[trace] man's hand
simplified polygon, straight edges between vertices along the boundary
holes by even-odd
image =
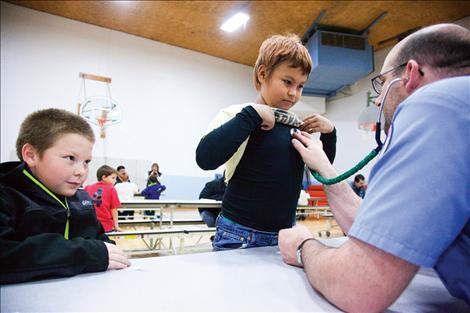
[[[324,117],[318,114],[308,115],[303,121],[303,123],[300,127],[300,130],[310,133],[310,134],[318,132],[323,133],[330,133],[334,130],[334,126],[331,121]]]
[[[108,243],[104,242],[105,245],[108,251],[109,262],[107,270],[116,269],[121,269],[130,266],[130,263],[127,257],[124,253],[123,251],[113,244]]]
[[[301,266],[297,261],[296,252],[297,254],[297,248],[301,243],[305,239],[313,237],[312,233],[304,225],[298,224],[293,227],[288,229],[283,229],[279,231],[279,237],[278,244],[280,249],[281,255],[285,263],[297,266]]]
[[[320,140],[313,138],[313,136],[305,132],[300,133],[296,132],[293,136],[292,143],[294,147],[300,154],[302,158],[305,163],[309,168],[321,172],[317,169],[330,165],[330,163],[327,157],[322,148],[322,143]]]
[[[273,110],[269,106],[262,104],[252,104],[252,106],[256,111],[258,114],[262,119],[261,129],[267,131],[267,130],[271,130],[274,126],[275,122],[275,118]]]

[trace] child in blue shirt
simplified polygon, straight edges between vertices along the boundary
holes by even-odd
[[[148,181],[148,185],[141,193],[141,195],[145,196],[145,199],[150,199],[157,200],[159,199],[161,194],[166,188],[164,185],[160,184],[160,183],[156,174],[153,174],[149,176]]]

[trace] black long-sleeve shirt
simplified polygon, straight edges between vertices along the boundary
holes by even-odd
[[[291,227],[294,221],[297,204],[302,182],[304,164],[300,156],[291,143],[291,126],[276,123],[273,129],[266,131],[260,129],[262,120],[253,107],[247,106],[233,118],[208,134],[200,142],[196,151],[196,161],[201,168],[207,170],[216,168],[228,161],[246,139],[250,137],[243,155],[233,175],[228,184],[222,204],[222,214],[227,218],[245,226],[262,231],[276,232],[281,229]],[[323,149],[332,163],[336,152],[336,130],[329,134],[323,134],[319,137],[323,144]]]

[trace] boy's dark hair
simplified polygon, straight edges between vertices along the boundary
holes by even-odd
[[[22,149],[25,144],[30,143],[36,150],[41,158],[43,153],[55,143],[60,136],[67,134],[77,134],[84,137],[94,144],[95,138],[92,128],[83,118],[76,114],[60,109],[49,108],[30,113],[21,124],[18,136],[16,142],[16,150],[18,158],[23,162],[22,153]]]
[[[102,165],[97,171],[97,179],[98,181],[102,181],[102,177],[104,176],[107,177],[113,174],[117,174],[117,171],[113,168],[107,165]]]
[[[312,68],[312,60],[306,47],[302,45],[300,38],[294,34],[288,34],[286,35],[274,35],[265,40],[260,47],[258,57],[254,67],[253,76],[255,86],[258,91],[260,88],[260,83],[258,79],[258,73],[261,65],[266,66],[266,78],[269,79],[273,71],[283,62],[288,62],[289,67],[299,68],[308,76]]]
[[[470,74],[470,31],[460,26],[452,24],[442,24],[433,26],[420,30],[404,39],[403,45],[399,50],[394,60],[393,66],[398,66],[413,59],[420,64],[426,64],[439,71],[445,76],[450,75],[466,75]]]
[[[121,165],[120,165],[115,169],[119,172],[121,169],[125,169],[125,166]]]
[[[359,174],[355,176],[354,181],[357,182],[361,181],[362,179],[364,182],[365,178],[362,174]]]

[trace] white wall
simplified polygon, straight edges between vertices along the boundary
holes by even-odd
[[[105,146],[99,139],[93,152],[96,157],[104,156],[104,147],[109,158],[148,160],[159,162],[162,171],[168,175],[210,176],[214,173],[201,171],[195,162],[195,150],[201,135],[209,122],[221,108],[229,105],[255,100],[256,92],[251,81],[252,68],[199,53],[126,34],[55,16],[2,2],[1,7],[1,162],[11,160],[14,155],[14,146],[20,124],[27,114],[35,110],[48,107],[56,107],[76,112],[81,81],[78,77],[79,71],[112,77],[111,91],[112,97],[121,104],[124,112],[122,123],[109,127]],[[87,81],[88,95],[105,95],[105,84]]]
[[[379,73],[386,55],[391,48],[375,52],[375,72],[358,82],[350,88],[351,95],[344,97],[339,96],[335,99],[327,100],[325,116],[333,121],[337,129],[337,152],[334,164],[338,171],[341,173],[349,169],[355,165],[367,155],[370,151],[376,147],[374,136],[374,132],[369,132],[359,129],[358,124],[358,118],[367,105],[367,91],[373,92],[370,79]],[[376,160],[372,160],[366,167],[359,172],[368,177],[371,169]]]

